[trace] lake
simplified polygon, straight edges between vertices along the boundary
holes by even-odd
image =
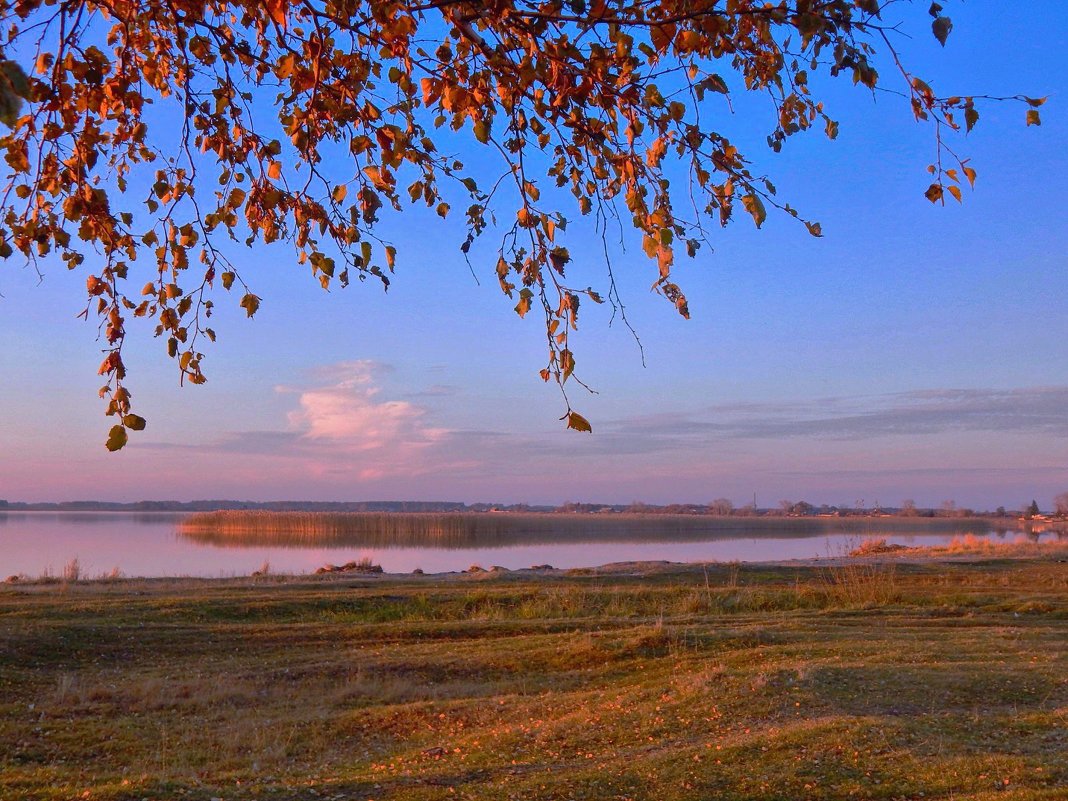
[[[234,535],[209,529],[182,530],[189,515],[173,513],[0,512],[0,580],[12,574],[62,576],[65,565],[76,558],[82,577],[96,577],[116,571],[126,576],[167,577],[189,576],[210,577],[247,575],[268,563],[272,573],[309,573],[326,564],[367,558],[396,574],[419,568],[429,573],[463,570],[474,564],[515,569],[545,564],[560,568],[587,567],[622,561],[766,561],[843,555],[871,536],[904,545],[940,545],[964,533],[1012,540],[1021,535],[1017,530],[994,532],[987,520],[936,520],[889,518],[796,519],[561,515],[546,516],[495,514],[462,515],[471,520],[443,528],[436,524],[429,535],[421,529],[376,536],[365,530],[328,533],[284,530],[276,526]]]

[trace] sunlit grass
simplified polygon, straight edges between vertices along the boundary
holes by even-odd
[[[458,574],[449,579],[265,576],[224,580],[114,580],[0,588],[0,799],[371,799],[793,799],[1061,799],[1068,791],[1068,567],[1053,561],[884,566],[861,563],[811,570],[750,565],[658,566],[623,572]]]

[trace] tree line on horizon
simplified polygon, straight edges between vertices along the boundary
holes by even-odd
[[[564,514],[651,514],[731,516],[737,517],[890,516],[910,518],[957,518],[980,517],[1032,519],[1044,515],[1035,499],[1015,511],[999,505],[994,511],[981,511],[959,506],[952,500],[943,501],[938,507],[919,507],[914,500],[905,499],[899,507],[890,507],[858,501],[851,506],[817,505],[804,501],[781,500],[775,507],[759,507],[754,503],[737,506],[728,498],[718,498],[706,504],[651,504],[636,500],[626,504],[605,504],[568,501],[559,505],[476,503],[441,501],[246,501],[224,500],[110,502],[106,501],[26,502],[0,500],[0,512],[41,511],[74,512],[132,512],[136,513],[236,511],[366,513],[374,512],[415,513],[479,513],[508,512]],[[1055,496],[1050,514],[1056,518],[1068,518],[1068,490]]]

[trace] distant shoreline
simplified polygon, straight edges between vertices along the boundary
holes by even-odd
[[[558,506],[544,505],[477,503],[443,501],[267,501],[263,502],[224,500],[109,502],[105,501],[28,502],[0,500],[0,514],[29,512],[128,513],[181,513],[186,514],[222,512],[431,514],[518,514],[576,516],[666,516],[787,520],[906,520],[910,523],[931,520],[981,521],[1003,525],[1006,529],[1029,525],[1068,526],[1068,518],[1040,514],[1028,519],[1016,511],[989,512],[966,509],[941,509],[913,508],[906,511],[897,508],[861,509],[806,505],[806,511],[799,513],[773,508],[741,507],[725,513],[711,505],[691,504],[589,504],[569,503]]]

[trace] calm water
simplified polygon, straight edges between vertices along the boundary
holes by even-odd
[[[274,573],[308,573],[323,565],[368,557],[389,572],[409,572],[418,567],[427,572],[460,571],[475,563],[487,568],[496,564],[513,570],[544,563],[560,568],[595,566],[620,561],[665,560],[679,562],[720,561],[759,561],[843,555],[870,535],[905,545],[933,545],[946,543],[961,532],[1013,540],[1018,532],[996,533],[985,528],[977,530],[974,524],[953,530],[936,530],[894,523],[893,530],[875,530],[863,519],[852,530],[827,532],[776,530],[757,532],[709,532],[707,539],[689,534],[685,539],[651,528],[645,541],[575,541],[492,547],[481,544],[471,547],[320,547],[265,545],[226,545],[198,542],[178,535],[178,525],[185,515],[175,514],[33,512],[29,513],[0,513],[0,578],[19,573],[34,577],[47,573],[62,576],[65,564],[77,558],[82,576],[95,577],[116,569],[126,576],[217,576],[247,575],[267,562]]]

